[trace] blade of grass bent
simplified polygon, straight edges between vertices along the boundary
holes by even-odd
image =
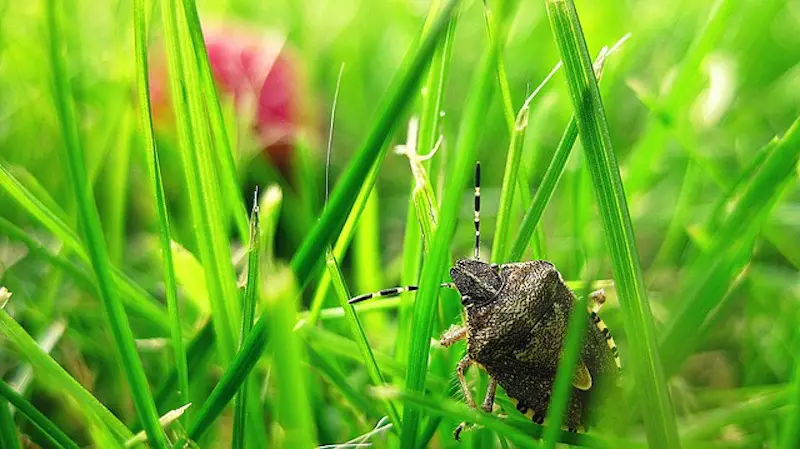
[[[530,103],[538,94],[561,66],[560,62],[551,71],[527,99],[517,114],[511,133],[511,137],[506,158],[506,162],[501,189],[500,200],[496,223],[495,238],[493,243],[491,260],[496,263],[501,263],[508,261],[506,252],[506,248],[511,234],[509,230],[515,191],[522,185],[522,180],[518,183],[518,175],[520,167],[520,161],[530,108]],[[505,73],[501,73],[501,79],[505,78]],[[518,258],[509,260],[517,260],[521,257],[521,253]],[[520,191],[526,191],[524,187]]]
[[[165,435],[158,422],[158,416],[143,367],[137,352],[134,337],[112,276],[112,272],[91,186],[88,181],[78,130],[78,125],[64,55],[61,8],[52,0],[47,5],[47,17],[50,34],[50,56],[53,73],[55,103],[63,140],[66,147],[69,177],[74,193],[91,263],[116,347],[124,369],[138,417],[143,424],[149,440],[157,448],[167,448],[168,444]]]
[[[676,448],[680,446],[673,410],[657,349],[653,319],[644,285],[629,212],[606,121],[605,113],[591,61],[576,10],[573,1],[551,0],[546,3],[553,34],[563,61],[569,89],[587,161],[594,186],[623,314],[630,344],[632,371],[639,387],[639,400],[642,407],[650,412],[643,417],[649,443],[655,448]]]
[[[147,29],[144,0],[134,0],[133,10],[134,18],[135,50],[138,92],[140,127],[143,134],[144,148],[147,157],[150,178],[153,188],[158,221],[166,301],[170,320],[170,328],[174,362],[178,378],[178,396],[181,404],[189,404],[189,383],[185,349],[182,336],[181,319],[177,295],[177,285],[172,257],[171,244],[172,240],[169,219],[161,173],[159,156],[155,141],[151,111],[147,42]]]
[[[312,232],[292,259],[291,265],[301,288],[309,281],[313,270],[333,236],[339,231],[339,225],[351,209],[356,197],[355,193],[363,184],[370,169],[377,168],[385,152],[384,144],[399,121],[401,116],[413,97],[411,93],[416,89],[425,67],[444,31],[458,0],[449,0],[417,50],[409,54],[403,68],[380,109],[378,119],[332,194],[330,201]],[[190,428],[189,435],[195,441],[220,414],[246,375],[252,368],[265,347],[268,315],[262,314],[237,355],[203,405],[196,420]]]
[[[22,414],[48,438],[50,439],[52,443],[60,447],[72,449],[77,449],[80,447],[73,441],[56,425],[40,412],[28,401],[11,388],[5,381],[0,380],[0,396],[2,396]],[[9,410],[4,404],[0,404],[4,410]]]

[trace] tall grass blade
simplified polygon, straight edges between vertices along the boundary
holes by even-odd
[[[356,342],[373,385],[378,386],[386,385],[386,381],[382,374],[373,354],[360,320],[354,309],[353,305],[348,304],[348,300],[352,297],[348,291],[338,264],[331,251],[326,251],[326,267],[329,272],[332,279],[334,290],[347,319],[352,337]],[[400,422],[399,414],[393,403],[387,401],[386,406],[386,412],[394,426],[399,426]]]
[[[337,232],[353,206],[357,192],[364,184],[364,180],[371,169],[376,169],[384,155],[384,144],[399,121],[402,113],[408,105],[419,82],[425,68],[453,13],[458,0],[449,0],[417,50],[410,53],[386,100],[381,106],[377,120],[331,196],[330,202],[309,236],[292,259],[291,267],[301,288],[307,283],[326,246]],[[219,415],[247,374],[252,369],[266,344],[266,328],[269,317],[265,312],[258,320],[232,364],[228,368],[202,407],[196,420],[190,428],[189,436],[196,440]]]
[[[563,172],[570,154],[578,135],[577,123],[574,114],[570,118],[539,186],[524,216],[510,253],[505,259],[497,260],[520,261],[534,234],[543,213],[553,194]],[[594,63],[594,71],[599,82],[601,80],[606,58],[617,49],[628,39],[629,35],[622,37],[609,51],[601,51]],[[519,113],[521,115],[523,110],[527,110],[530,101],[549,80],[552,75],[561,67],[560,61],[526,101]],[[510,212],[510,204],[506,205],[504,201],[512,201],[505,198],[501,195],[501,208],[498,217],[498,230],[501,224],[501,216]],[[506,177],[509,174],[509,163],[507,160],[506,171]],[[503,188],[505,193],[506,186],[505,175],[504,177]],[[514,165],[510,169],[514,171]],[[505,244],[501,242],[501,247]],[[510,192],[507,196],[511,197]],[[504,216],[503,221],[507,220]]]
[[[55,1],[49,1],[47,7],[47,14],[50,42],[50,55],[53,73],[55,103],[63,140],[66,148],[69,176],[76,199],[79,218],[83,229],[92,266],[117,350],[129,385],[137,413],[152,444],[158,448],[166,448],[168,444],[165,436],[158,422],[158,416],[143,367],[135,346],[134,337],[112,276],[112,272],[91,186],[88,182],[85,163],[80,141],[63,46],[61,8]]]
[[[304,362],[305,358],[299,335],[293,331],[296,319],[298,291],[290,270],[284,268],[274,276],[266,280],[262,288],[266,315],[261,319],[267,322],[271,341],[274,346],[272,376],[275,381],[276,399],[274,403],[277,421],[282,431],[275,442],[275,447],[286,447],[306,449],[315,447],[315,438],[316,432],[310,408],[309,397],[307,392]]]
[[[73,441],[56,425],[38,410],[28,401],[11,388],[5,381],[0,380],[0,395],[12,405],[21,413],[49,439],[51,443],[60,447],[68,449],[77,449],[80,447]],[[7,412],[9,408],[4,404],[0,404],[0,413]],[[4,448],[13,446],[3,445]]]
[[[220,175],[220,186],[234,224],[242,242],[246,240],[248,228],[247,213],[243,198],[239,191],[239,183],[233,150],[212,71],[195,1],[191,0],[182,0],[184,14],[194,49],[205,101],[205,105],[215,143],[211,148],[216,156],[221,171]]]
[[[174,361],[178,378],[178,398],[183,405],[189,403],[189,382],[185,348],[182,335],[181,316],[178,302],[176,277],[173,263],[171,245],[172,240],[169,219],[161,173],[160,160],[153,130],[150,95],[147,42],[147,27],[144,0],[135,0],[133,5],[136,61],[140,127],[143,134],[144,148],[147,157],[150,179],[153,189],[158,222],[166,301],[170,320],[170,330]]]
[[[19,438],[17,434],[17,429],[10,411],[9,404],[6,400],[0,398],[0,447],[11,449],[21,449],[21,446]]]
[[[211,156],[210,130],[203,101],[197,58],[189,35],[196,24],[188,24],[178,0],[161,0],[161,7],[167,50],[170,90],[177,126],[180,153],[190,206],[196,244],[205,273],[218,347],[224,365],[228,364],[233,356],[236,345],[234,331],[238,324],[239,297],[233,268],[231,264],[230,250],[221,215],[225,208],[220,199],[217,178]]]
[[[250,237],[248,249],[247,281],[243,298],[242,319],[239,341],[240,347],[252,328],[257,300],[259,293],[259,268],[261,264],[259,207],[258,207],[257,192],[250,218]],[[245,432],[247,401],[248,382],[247,378],[237,394],[234,412],[233,437],[232,448],[241,449],[245,448]]]
[[[642,408],[648,410],[644,423],[649,443],[656,448],[680,448],[672,405],[657,350],[653,320],[642,277],[631,221],[621,180],[607,125],[605,114],[596,79],[574,3],[569,0],[550,0],[546,4],[551,27],[563,61],[578,128],[585,151],[585,156],[594,185],[603,226],[610,255],[631,352],[630,358],[633,375],[638,385],[639,401]]]
[[[543,449],[554,449],[564,421],[564,416],[568,406],[570,396],[573,391],[572,381],[574,377],[575,368],[579,360],[587,322],[586,315],[588,293],[588,283],[573,301],[573,307],[569,317],[566,336],[563,343],[563,351],[558,363],[557,372],[547,413],[547,424],[543,433]]]
[[[449,247],[455,233],[460,203],[464,188],[474,169],[477,156],[477,143],[481,121],[485,116],[491,96],[493,62],[490,50],[484,53],[470,89],[471,94],[467,99],[464,118],[461,124],[455,150],[455,159],[449,172],[448,183],[445,189],[440,218],[429,252],[423,265],[419,289],[414,309],[408,356],[408,374],[406,380],[406,389],[413,392],[423,391],[428,368],[430,342],[440,285],[449,253]],[[420,410],[415,404],[407,404],[404,408],[403,425],[401,433],[401,448],[408,449],[415,447],[419,428]]]

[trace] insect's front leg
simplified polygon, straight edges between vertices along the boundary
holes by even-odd
[[[457,371],[456,371],[460,386],[465,399],[471,408],[477,408],[474,400],[469,389],[465,376],[466,371],[474,362],[469,355],[465,355],[457,365]]]
[[[465,372],[474,362],[469,355],[465,355],[458,364],[456,372],[462,392],[466,401],[471,408],[476,408],[475,402],[472,396],[465,378]],[[468,428],[467,422],[463,422],[458,425],[454,431],[454,438],[456,441],[460,441],[460,436],[463,430]]]
[[[448,347],[461,340],[467,337],[467,328],[463,326],[459,327],[454,325],[444,332],[440,338],[440,344],[443,346]]]

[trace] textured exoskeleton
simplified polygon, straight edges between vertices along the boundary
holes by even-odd
[[[469,404],[474,405],[462,375],[468,366],[477,363],[485,369],[492,379],[483,408],[491,412],[496,384],[501,385],[508,395],[517,402],[517,408],[540,424],[546,413],[570,314],[576,297],[562,279],[560,274],[550,262],[541,260],[501,265],[495,265],[475,260],[459,260],[450,272],[466,311],[466,327],[452,329],[443,336],[442,343],[448,345],[461,338],[467,339],[467,353],[459,365],[459,379]],[[619,372],[619,364],[616,347],[607,329],[595,312],[586,310],[586,331],[573,384],[573,389],[564,423],[571,431],[586,425],[591,404],[590,397],[608,388],[608,384],[615,385]]]

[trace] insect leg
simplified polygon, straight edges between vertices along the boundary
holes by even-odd
[[[467,337],[467,328],[464,326],[460,327],[454,325],[444,332],[440,338],[440,345],[447,347]]]
[[[475,167],[474,206],[474,216],[475,238],[475,242],[474,259],[479,260],[480,258],[480,162],[477,162]]]
[[[352,298],[347,302],[350,304],[355,304],[370,299],[381,297],[390,297],[398,295],[405,292],[416,291],[419,287],[415,285],[410,285],[408,286],[397,287],[385,289],[375,292],[364,294]],[[443,283],[439,286],[445,288],[455,288],[454,283]]]
[[[597,312],[600,308],[606,301],[605,293],[603,289],[599,289],[589,294],[589,306],[590,310]]]
[[[482,409],[484,412],[491,413],[492,411],[495,399],[497,385],[497,381],[491,376],[490,379],[486,394],[482,405]]]
[[[461,389],[466,401],[471,408],[476,408],[475,402],[471,394],[467,383],[465,377],[465,371],[475,362],[467,355],[460,361],[457,366],[457,375]]]

